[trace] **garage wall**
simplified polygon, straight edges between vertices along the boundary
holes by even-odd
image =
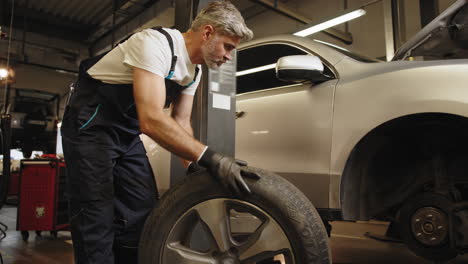
[[[73,82],[77,75],[71,72],[78,70],[78,63],[81,58],[87,57],[87,48],[83,44],[45,36],[40,34],[28,33],[26,35],[23,51],[23,32],[14,28],[12,36],[10,59],[10,65],[15,72],[17,81],[10,86],[14,89],[33,89],[63,95],[67,93],[69,89],[69,85]],[[0,41],[0,67],[6,66],[6,62],[8,47],[8,39]],[[2,104],[4,100],[4,87],[0,86],[0,98]],[[2,28],[2,31],[10,33],[8,28]],[[48,68],[38,66],[34,66],[38,64],[46,65]],[[11,96],[15,93],[12,91]]]
[[[16,73],[19,77],[13,87],[18,88],[32,89],[54,93],[62,94],[68,92],[70,83],[75,82],[76,75],[69,73],[63,73],[53,70],[46,69],[41,67],[24,65],[16,65],[15,67]]]
[[[14,65],[15,72],[18,77],[12,87],[10,94],[10,102],[12,102],[14,95],[14,89],[29,89],[42,91],[61,95],[60,110],[60,114],[62,116],[65,105],[65,103],[70,84],[75,81],[76,77],[74,74],[60,72],[53,70],[46,69],[41,67],[17,64],[19,65]],[[4,103],[4,86],[1,84],[0,91],[0,103]]]
[[[457,1],[455,0],[439,0],[439,11],[443,11],[444,10],[448,7],[455,2]]]
[[[10,52],[10,60],[19,62],[21,64],[41,64],[53,68],[75,71],[79,60],[88,56],[87,48],[84,44],[72,41],[67,41],[62,39],[49,37],[39,34],[29,32],[24,36],[23,31],[15,28],[12,32],[12,36]],[[7,56],[9,42],[9,38],[0,40],[0,65],[5,63]],[[2,32],[10,33],[8,28],[2,28]]]

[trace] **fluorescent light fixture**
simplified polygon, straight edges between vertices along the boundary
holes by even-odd
[[[322,23],[318,24],[297,32],[292,35],[294,35],[304,37],[335,26],[342,23],[346,22],[364,15],[367,13],[364,9],[359,9],[354,11],[353,11],[332,19]]]
[[[8,70],[3,68],[0,68],[0,79],[3,79],[7,77],[8,75]]]
[[[241,71],[237,72],[236,73],[236,77],[241,76],[258,72],[267,70],[272,69],[276,67],[276,63],[271,64],[267,65],[266,65]]]

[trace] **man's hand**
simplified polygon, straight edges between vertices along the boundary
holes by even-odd
[[[201,158],[199,162],[200,165],[207,168],[212,175],[220,180],[223,185],[227,188],[231,189],[236,195],[241,196],[242,191],[251,194],[251,190],[250,189],[242,177],[247,177],[255,179],[259,179],[259,175],[249,172],[245,171],[242,167],[248,166],[246,165],[248,164],[244,161],[234,159],[234,158],[222,155],[213,151],[208,148],[205,152]]]
[[[203,168],[199,166],[196,162],[190,162],[190,163],[186,170],[186,174],[189,175],[198,171],[202,170]]]

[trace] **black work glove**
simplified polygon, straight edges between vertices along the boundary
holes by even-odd
[[[203,169],[203,168],[199,166],[196,162],[191,162],[189,166],[188,166],[186,170],[186,174],[189,175]]]
[[[245,182],[243,177],[248,177],[254,179],[258,179],[260,178],[257,174],[247,171],[241,168],[247,166],[247,162],[235,159],[231,157],[225,156],[219,153],[213,151],[208,148],[198,162],[201,166],[206,167],[213,176],[220,180],[221,183],[227,188],[231,189],[236,195],[240,196],[242,191],[251,194],[251,190]]]

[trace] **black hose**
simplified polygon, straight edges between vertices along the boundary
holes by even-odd
[[[2,173],[0,177],[0,210],[2,209],[6,200],[6,195],[4,200],[3,193],[3,192],[5,181],[5,175]],[[4,143],[3,138],[3,131],[0,124],[0,151],[3,155],[3,150]],[[0,119],[0,123],[1,123],[1,117]],[[4,157],[5,155],[2,156]],[[3,160],[2,161],[3,163]]]
[[[7,230],[0,229],[0,242],[2,240],[7,236],[6,231]]]
[[[8,230],[8,226],[1,222],[0,223],[0,241],[4,239],[7,236],[6,231]],[[1,264],[5,263],[3,262],[3,258],[0,250],[0,264]]]
[[[0,227],[1,225],[0,232],[0,241],[4,239],[6,236],[6,231],[8,228],[6,225],[1,222],[0,223]],[[2,149],[3,147],[3,134],[1,128],[0,129],[0,142]],[[3,264],[3,258],[0,250],[0,264]],[[0,189],[2,188],[1,183],[3,179],[1,181],[0,179]],[[0,204],[0,210],[3,206],[3,204]],[[2,177],[3,178],[3,174]],[[1,190],[0,192],[1,194]]]
[[[1,222],[0,223],[0,241],[7,237],[6,231],[8,230],[8,226]],[[2,254],[0,250],[0,264],[4,264]]]

